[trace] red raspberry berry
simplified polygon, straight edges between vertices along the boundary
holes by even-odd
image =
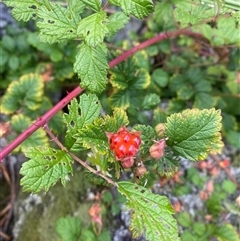
[[[113,152],[115,155],[117,160],[124,162],[123,167],[126,166],[125,168],[128,168],[133,165],[133,158],[129,158],[135,156],[139,150],[139,147],[141,143],[140,134],[142,133],[138,132],[129,132],[125,126],[123,126],[115,133],[106,132],[110,146],[110,148]]]

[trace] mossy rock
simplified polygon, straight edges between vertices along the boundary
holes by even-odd
[[[86,201],[86,190],[91,187],[84,177],[84,171],[76,172],[67,183],[65,187],[58,183],[50,189],[48,193],[41,193],[37,195],[30,195],[21,191],[18,197],[18,201],[15,208],[15,222],[14,231],[15,241],[44,241],[48,240],[55,241],[60,241],[55,228],[57,219],[68,215],[79,216],[83,222],[84,227],[88,227],[91,223],[90,216],[88,215],[88,211],[93,202]]]

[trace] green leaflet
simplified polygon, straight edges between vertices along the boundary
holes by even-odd
[[[33,147],[28,149],[25,154],[30,160],[22,165],[20,172],[23,176],[23,177],[19,183],[23,186],[23,190],[26,191],[36,193],[42,190],[48,191],[50,187],[54,185],[60,178],[63,185],[67,184],[66,183],[66,177],[69,173],[73,173],[71,162],[72,162],[72,158],[63,150],[58,150],[44,146],[40,147]]]
[[[185,27],[189,25],[195,25],[199,23],[204,19],[214,17],[216,14],[214,8],[211,7],[206,4],[202,4],[196,5],[196,3],[191,1],[188,2],[186,1],[182,2],[178,2],[180,3],[176,4],[176,7],[174,11],[174,15],[175,19],[181,23],[182,27]]]
[[[81,149],[79,145],[75,145],[76,140],[73,136],[77,133],[79,129],[83,128],[86,124],[90,124],[91,123],[99,116],[101,107],[100,103],[96,95],[92,94],[88,94],[88,95],[84,93],[80,96],[80,100],[79,102],[75,99],[74,98],[68,106],[69,112],[70,113],[63,115],[63,121],[66,123],[67,127],[67,133],[65,139],[67,147],[68,148],[74,151],[78,151]]]
[[[68,216],[64,218],[63,217],[59,218],[56,223],[56,230],[62,241],[78,241],[81,233],[82,227],[82,222],[80,218],[78,217],[72,217]]]
[[[101,0],[82,0],[82,2],[83,2],[94,11],[96,12],[100,11],[102,2]]]
[[[217,229],[216,230],[214,234],[215,234],[214,236],[220,241],[239,241],[239,235],[235,229],[231,224],[223,224]]]
[[[151,0],[110,0],[108,1],[114,5],[121,7],[123,11],[126,15],[130,15],[131,14],[138,18],[142,18],[149,15],[154,9],[154,8],[153,4]]]
[[[113,35],[120,29],[124,27],[127,22],[131,19],[122,12],[116,12],[112,14],[111,14],[109,18],[109,20],[106,24],[106,25],[108,29],[108,35],[112,36]]]
[[[28,137],[18,148],[22,148],[20,149],[24,152],[30,147],[38,146],[42,146],[44,145],[48,146],[48,139],[44,130],[42,129],[38,129],[38,130]],[[16,114],[18,115],[13,115],[11,119],[11,125],[13,130],[19,135],[26,129],[30,126],[32,122],[30,118],[21,114]]]
[[[165,126],[166,130],[165,134],[168,139],[166,144],[171,147],[176,152],[184,157],[194,161],[202,160],[207,157],[209,153],[217,153],[221,152],[223,144],[221,140],[221,136],[220,132],[221,128],[221,120],[222,118],[219,110],[212,109],[208,110],[188,109],[181,113],[173,114],[167,118],[167,122]]]
[[[52,3],[48,2],[50,3],[46,5],[42,5],[39,9],[37,13],[38,17],[42,19],[42,21],[37,21],[37,25],[40,29],[40,31],[39,38],[41,42],[47,42],[51,44],[55,42],[59,42],[66,39],[73,39],[77,37],[77,25],[80,18],[72,9],[68,10],[68,9],[56,3]],[[82,3],[81,7],[82,6],[81,10],[83,10],[84,6]]]
[[[167,197],[156,194],[151,193],[148,189],[132,183],[128,182],[118,182],[119,188],[117,190],[127,198],[126,208],[132,211],[130,228],[133,233],[133,238],[138,237],[144,233],[147,240],[152,241],[168,241],[179,240],[178,235],[177,221],[171,216],[175,213]]]
[[[100,12],[93,14],[85,18],[81,21],[80,22],[77,29],[77,33],[79,36],[83,36],[84,39],[87,45],[94,47],[95,47],[100,43],[102,43],[105,36],[108,32],[108,29],[106,25],[107,20],[107,16],[105,12],[104,11],[100,11]]]
[[[20,81],[15,81],[10,84],[5,94],[2,99],[1,104],[1,112],[6,114],[10,114],[15,112],[22,108],[25,108],[33,111],[37,109],[41,106],[41,102],[43,93],[43,88],[44,86],[43,81],[41,76],[37,74],[27,74],[22,76],[19,80]]]
[[[84,87],[88,88],[91,92],[101,92],[104,90],[107,83],[107,76],[106,78],[108,66],[106,55],[107,50],[105,45],[104,44],[100,44],[94,48],[91,47],[86,44],[82,43],[80,46],[80,49],[76,57],[76,61],[74,64],[74,70],[78,75],[81,79],[81,86]]]
[[[7,6],[12,7],[13,7],[12,14],[18,21],[23,20],[23,21],[27,21],[36,16],[36,14],[39,8],[42,4],[37,0],[20,0],[22,1],[16,0],[5,0],[3,1]]]

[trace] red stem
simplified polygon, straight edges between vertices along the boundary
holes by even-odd
[[[59,111],[63,108],[74,98],[80,94],[84,90],[79,87],[77,87],[71,92],[63,99],[51,109],[42,116],[37,119],[34,124],[33,124],[28,128],[14,140],[8,146],[4,147],[0,153],[0,162],[2,162],[5,157],[10,153],[25,140],[38,129],[43,126]],[[197,37],[202,37],[202,35],[188,30],[177,30],[175,31],[162,33],[136,46],[120,55],[111,61],[109,63],[109,67],[111,68],[115,66],[125,60],[132,55],[138,51],[158,42],[169,38],[178,36],[182,34]]]

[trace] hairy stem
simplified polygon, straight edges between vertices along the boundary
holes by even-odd
[[[0,162],[2,162],[4,158],[18,146],[39,128],[44,126],[54,115],[64,107],[74,98],[80,94],[84,90],[79,87],[77,87],[71,92],[63,99],[51,109],[47,112],[41,117],[40,117],[28,128],[7,146],[3,148],[3,149],[0,153]],[[195,33],[189,30],[183,29],[181,30],[177,30],[170,32],[165,32],[158,35],[152,38],[147,40],[140,44],[125,52],[109,62],[109,68],[111,68],[115,66],[128,58],[138,51],[148,47],[160,41],[181,35],[181,34],[191,36],[197,38],[201,38],[202,36],[201,34]]]
[[[102,173],[94,169],[85,162],[83,161],[74,154],[69,151],[58,139],[51,131],[46,123],[43,127],[43,128],[46,132],[51,138],[61,149],[67,153],[75,160],[87,169],[92,173],[101,177],[107,181],[110,184],[116,187],[118,187],[118,184],[111,179],[106,176]]]

